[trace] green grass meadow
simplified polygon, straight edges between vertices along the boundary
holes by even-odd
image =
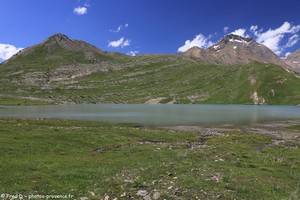
[[[0,193],[18,194],[72,194],[77,199],[85,197],[89,199],[103,199],[108,196],[112,199],[142,199],[136,194],[140,190],[146,190],[151,198],[154,193],[159,193],[160,199],[300,199],[300,156],[299,142],[291,142],[287,145],[271,146],[272,139],[267,136],[232,131],[224,135],[205,137],[198,133],[182,132],[160,129],[137,127],[126,125],[116,125],[94,122],[48,120],[7,120],[0,120]],[[300,131],[299,127],[293,127],[293,130]]]

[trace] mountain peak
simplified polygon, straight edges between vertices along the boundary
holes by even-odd
[[[250,38],[244,37],[239,35],[233,34],[229,34],[224,37],[225,38],[231,39],[246,40],[253,40]]]
[[[185,52],[199,52],[204,51],[207,49],[196,46],[194,46],[190,48]]]
[[[242,43],[247,44],[251,42],[252,41],[254,40],[252,38],[248,38],[233,34],[228,34],[230,35],[226,35],[221,41],[224,41],[226,43],[232,42],[235,43]]]
[[[71,48],[76,44],[74,44],[75,42],[66,35],[61,33],[56,33],[58,34],[55,34],[47,38],[43,43],[44,44],[47,46],[51,46],[53,47],[58,45],[59,46],[63,48]]]
[[[102,51],[96,47],[88,43],[83,41],[70,39],[67,35],[61,33],[57,33],[49,37],[41,43],[27,48],[21,52],[17,54],[7,61],[7,63],[12,62],[18,62],[18,59],[24,63],[22,60],[28,57],[38,57],[41,62],[46,63],[52,63],[50,62],[62,64],[79,63],[97,63],[106,60],[111,59],[110,55]],[[32,60],[27,59],[29,63]]]
[[[47,40],[53,40],[51,39],[58,40],[70,40],[70,38],[66,35],[62,33],[57,33],[53,35],[48,38]]]
[[[203,49],[197,46],[194,46],[189,49],[190,50],[198,50]]]

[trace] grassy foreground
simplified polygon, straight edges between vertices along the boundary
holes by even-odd
[[[113,125],[94,122],[62,121],[52,120],[0,120],[0,193],[19,194],[72,194],[77,199],[144,199],[215,199],[300,199],[300,150],[297,142],[286,145],[271,146],[271,138],[261,135],[232,132],[224,135],[204,137],[196,133],[181,132],[133,127],[125,125]],[[295,131],[300,131],[300,127],[293,127]]]

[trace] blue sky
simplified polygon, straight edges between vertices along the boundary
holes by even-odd
[[[179,50],[185,50],[192,46],[206,47],[216,42],[226,34],[233,32],[241,35],[253,37],[270,48],[280,56],[300,48],[300,1],[296,0],[286,0],[282,1],[270,0],[182,0],[28,0],[24,1],[18,0],[0,0],[0,9],[1,28],[0,35],[0,59],[6,59],[18,50],[38,43],[55,33],[61,32],[72,38],[87,41],[104,50],[111,51],[118,51],[124,53],[175,53]]]

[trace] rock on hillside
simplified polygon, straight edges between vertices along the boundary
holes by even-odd
[[[294,71],[298,73],[300,73],[300,50],[297,51],[289,55],[286,60],[286,64],[288,64],[291,68]]]

